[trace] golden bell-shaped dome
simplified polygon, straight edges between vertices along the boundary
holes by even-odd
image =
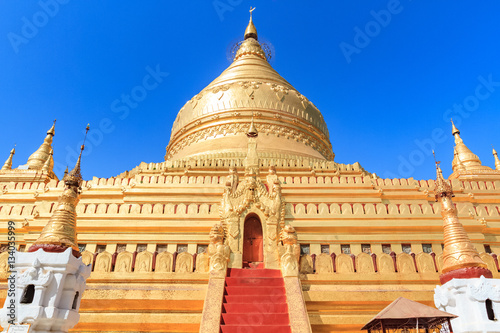
[[[205,156],[223,156],[244,157],[246,153],[248,132],[253,116],[255,128],[258,132],[258,152],[261,157],[304,157],[334,160],[326,124],[321,113],[306,97],[301,94],[274,70],[268,62],[265,53],[257,39],[257,31],[251,18],[243,38],[232,64],[217,78],[181,108],[173,125],[169,144],[167,148],[165,159],[181,159]]]

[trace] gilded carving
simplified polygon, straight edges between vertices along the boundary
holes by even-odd
[[[378,272],[383,273],[395,273],[394,262],[392,258],[389,254],[383,253],[378,255],[377,256],[377,264]]]
[[[219,211],[222,223],[225,229],[227,237],[225,241],[229,246],[232,252],[236,253],[240,252],[241,231],[240,230],[240,217],[242,213],[253,205],[261,211],[266,217],[265,225],[266,235],[265,244],[267,262],[271,265],[278,264],[279,258],[277,247],[278,239],[278,231],[280,227],[284,226],[285,205],[282,199],[281,190],[281,186],[274,167],[271,167],[267,180],[268,182],[272,181],[272,186],[266,187],[257,175],[258,169],[253,166],[258,164],[258,160],[253,161],[247,165],[245,178],[240,182],[236,171],[233,167],[226,179],[224,191]]]
[[[96,258],[95,266],[94,271],[97,272],[110,272],[111,270],[112,256],[109,252],[104,251],[104,252],[98,254]]]
[[[82,262],[86,265],[88,265],[92,263],[93,261],[93,254],[91,252],[87,251],[83,251],[81,254],[82,258]]]
[[[173,254],[165,251],[158,254],[156,258],[155,268],[155,272],[172,272],[173,258]]]
[[[423,253],[416,254],[416,261],[419,274],[420,273],[435,273],[436,271],[433,258],[432,258],[430,254],[421,252]]]
[[[354,273],[354,268],[353,261],[350,255],[345,254],[341,253],[341,254],[337,255],[335,260],[337,273]]]
[[[298,276],[299,270],[300,247],[297,243],[297,236],[294,228],[290,225],[286,225],[280,233],[280,241],[282,245],[279,247],[280,257],[280,261],[282,273],[284,277],[289,276]]]
[[[229,260],[230,252],[230,247],[224,243],[224,230],[222,226],[217,224],[212,227],[209,235],[210,239],[210,243],[208,247],[208,256],[210,257],[209,262],[209,267],[210,271],[225,271]]]
[[[321,139],[321,134],[313,128],[306,131],[308,132],[300,132],[296,129],[286,125],[288,124],[282,121],[280,125],[260,124],[254,124],[259,132],[265,135],[284,136],[292,138],[298,142],[301,142],[314,148],[329,160],[333,160],[334,156],[329,145],[326,140]],[[248,132],[248,125],[244,126],[244,123],[226,123],[199,129],[195,132],[171,142],[167,148],[167,158],[169,158],[177,153],[184,148],[189,146],[202,140],[230,133],[233,134],[242,134]],[[219,114],[211,117],[215,120],[219,118]]]
[[[322,253],[318,255],[317,254],[315,262],[316,272],[318,274],[329,273],[333,273],[333,266],[332,259],[330,255],[325,253]]]
[[[193,272],[193,256],[190,254],[186,252],[182,252],[177,255],[176,261],[175,272],[180,273],[189,273]]]
[[[365,253],[361,253],[359,254],[358,254],[355,261],[356,263],[356,272],[361,273],[373,273],[375,272],[372,258],[369,254]]]
[[[117,272],[131,272],[132,270],[132,266],[133,254],[129,252],[125,251],[120,253],[119,253],[116,258],[115,268],[114,271]]]
[[[208,254],[206,253],[200,253],[202,254],[198,254],[196,258],[196,272],[201,273],[205,273],[209,272],[210,267],[209,266],[209,261],[210,259]]]
[[[229,170],[229,174],[226,178],[226,184],[228,184],[229,182],[230,188],[230,193],[232,194],[236,193],[237,188],[239,181],[239,176],[236,167],[231,167]]]
[[[415,273],[416,271],[413,259],[409,254],[402,252],[404,253],[399,253],[396,257],[396,261],[398,272],[403,274],[410,273]]]
[[[270,86],[271,90],[273,91],[280,102],[283,102],[286,95],[288,95],[289,89],[289,88],[284,86],[272,83],[265,83]]]
[[[148,251],[144,251],[137,254],[136,258],[134,271],[137,272],[151,272],[152,270],[153,254]]]

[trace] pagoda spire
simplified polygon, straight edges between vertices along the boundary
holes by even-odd
[[[42,231],[39,237],[28,251],[33,252],[41,248],[48,252],[64,252],[67,248],[72,247],[74,256],[79,256],[79,251],[77,243],[76,224],[76,207],[79,201],[81,190],[82,179],[81,170],[81,157],[84,149],[85,139],[82,145],[80,154],[73,170],[63,178],[65,187],[52,216],[47,224]],[[88,132],[90,126],[87,126],[86,131],[85,138]]]
[[[459,220],[457,210],[452,201],[453,193],[452,188],[449,182],[443,178],[442,171],[439,166],[439,162],[436,161],[435,199],[441,203],[441,214],[443,218],[444,236],[443,264],[442,273],[440,277],[441,285],[454,278],[476,278],[483,276],[491,279],[492,273],[488,270],[487,266],[480,257],[476,249],[470,240],[463,226]]]
[[[257,31],[252,19],[252,13],[255,9],[255,7],[250,7],[250,11],[249,9],[250,14],[250,18],[249,23],[245,31],[244,35],[244,39],[253,38],[256,40],[258,40],[258,38]]]
[[[42,168],[42,171],[48,173],[52,171],[53,165],[54,164],[53,159],[53,151],[51,148],[49,155],[49,156],[45,162]]]
[[[29,169],[42,169],[47,159],[50,158],[50,152],[52,149],[52,144],[53,138],[55,134],[55,125],[56,121],[55,119],[52,126],[48,131],[43,143],[28,159],[27,163]]]
[[[253,22],[252,13],[255,8],[250,7],[250,19],[247,27],[244,34],[244,39],[239,45],[239,47],[233,60],[235,61],[239,59],[244,56],[256,56],[262,59],[267,61],[266,54],[262,48],[260,43],[258,41],[257,31]]]
[[[491,168],[482,165],[481,161],[478,156],[473,153],[464,143],[460,136],[460,132],[455,125],[451,119],[452,127],[452,134],[455,138],[455,147],[454,149],[456,153],[454,158],[452,162],[452,168],[454,172],[458,172],[461,168],[459,160],[463,166],[464,170],[462,171],[472,172],[480,170],[491,170]]]
[[[495,161],[495,168],[496,170],[500,170],[500,160],[498,156],[497,152],[493,147],[493,154]]]
[[[7,170],[11,170],[12,168],[12,164],[13,156],[15,153],[15,146],[10,152],[10,154],[8,158],[1,169],[2,171]]]

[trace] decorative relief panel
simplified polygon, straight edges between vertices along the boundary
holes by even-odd
[[[372,257],[369,254],[365,253],[361,253],[359,254],[358,254],[355,261],[356,263],[356,272],[361,273],[374,273],[375,271]]]
[[[416,271],[414,263],[412,256],[406,253],[399,253],[396,257],[397,268],[399,273],[415,273]]]
[[[180,273],[189,273],[193,272],[193,256],[190,254],[186,252],[182,252],[177,255],[176,261],[175,272]]]
[[[111,272],[112,256],[109,252],[104,251],[104,252],[99,253],[96,258],[95,266],[94,271],[97,272]]]
[[[423,273],[435,273],[436,271],[435,264],[434,266],[434,261],[431,255],[427,253],[421,253],[417,254],[415,259],[417,264],[418,272]]]
[[[393,258],[388,254],[384,253],[377,255],[377,264],[378,272],[383,273],[394,273],[395,271]]]
[[[91,252],[87,251],[83,251],[81,254],[82,258],[82,262],[86,265],[88,265],[92,263],[93,261],[93,254]]]
[[[340,254],[336,256],[336,267],[337,273],[354,273],[354,268],[353,261],[350,255],[344,254]]]
[[[135,272],[151,272],[152,270],[153,256],[152,252],[144,251],[137,254],[135,264]]]
[[[156,256],[155,271],[158,272],[172,272],[173,260],[173,254],[165,251],[160,253]]]
[[[114,271],[117,272],[131,272],[132,268],[133,254],[129,252],[125,251],[120,253],[119,253],[116,258],[115,268]]]
[[[196,258],[196,272],[201,273],[205,273],[209,272],[209,255],[206,253],[200,253],[202,254],[198,254]]]
[[[332,259],[329,254],[324,253],[320,253],[322,254],[317,255],[315,260],[316,272],[317,274],[328,273],[333,273],[333,266]]]

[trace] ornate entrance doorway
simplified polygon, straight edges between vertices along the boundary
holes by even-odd
[[[258,264],[263,262],[263,243],[262,226],[260,221],[258,217],[254,216],[251,216],[246,218],[244,226],[243,253],[243,267],[251,267],[255,265],[249,265],[252,263]]]

